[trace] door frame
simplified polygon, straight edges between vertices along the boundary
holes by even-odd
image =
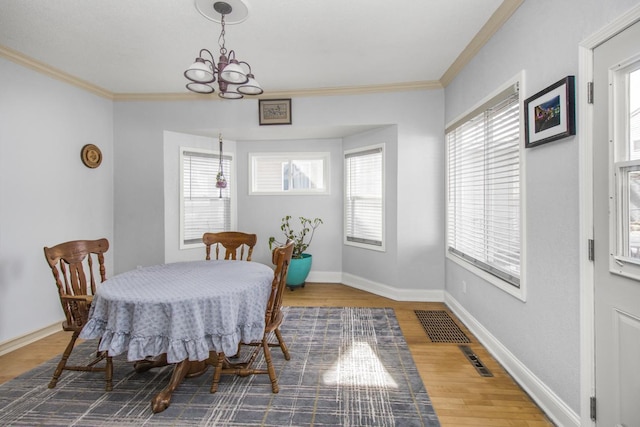
[[[579,150],[580,236],[580,331],[581,338],[580,359],[580,394],[581,410],[580,417],[582,426],[596,426],[590,417],[590,397],[595,394],[595,335],[594,264],[589,259],[589,240],[593,238],[593,141],[593,104],[588,104],[588,82],[593,82],[593,52],[595,48],[640,20],[640,4],[622,15],[583,41],[579,45],[579,73],[577,81],[577,89],[579,113],[578,129],[581,146]],[[596,244],[609,244],[609,242],[596,242]]]

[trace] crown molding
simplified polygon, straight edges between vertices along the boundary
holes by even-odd
[[[108,99],[116,101],[185,101],[206,100],[210,101],[221,100],[216,94],[206,95],[191,93],[114,93],[73,76],[4,46],[0,45],[0,55],[18,64],[32,69],[41,73]],[[266,95],[252,98],[264,99],[275,98],[284,98],[339,95],[350,95],[418,90],[431,90],[444,88],[439,81],[418,81],[384,85],[374,85],[347,87],[310,89],[304,89],[292,91],[271,91]]]
[[[184,93],[114,93],[112,99],[115,101],[211,101],[224,100],[217,96],[217,93],[209,94],[198,94],[190,92],[186,92]]]
[[[330,95],[352,95],[391,92],[421,90],[427,90],[442,89],[443,87],[439,81],[418,81],[414,82],[410,82],[380,85],[373,85],[329,88],[309,89],[304,89],[293,91],[280,91],[270,92],[266,95],[260,97],[266,99],[270,98],[289,97],[327,96]]]
[[[473,58],[490,39],[504,24],[525,0],[504,0],[498,8],[477,34],[447,70],[439,80],[444,87],[448,86],[461,71]]]
[[[4,46],[0,45],[0,56],[4,57],[16,63],[56,79],[80,88],[102,97],[110,99],[114,99],[114,94],[100,87],[80,79],[37,60],[31,58],[21,53]]]
[[[261,96],[255,96],[247,97],[244,99],[269,99],[303,97],[341,95],[352,95],[402,91],[442,89],[444,87],[437,81],[423,81],[419,82],[412,82],[384,85],[377,85],[331,88],[305,89],[290,91],[271,91]],[[114,101],[191,101],[198,100],[217,101],[215,100],[224,101],[215,93],[206,95],[190,93],[124,93],[122,94],[113,94]]]

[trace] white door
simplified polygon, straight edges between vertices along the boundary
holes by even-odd
[[[596,425],[604,427],[622,426],[629,427],[640,427],[640,23],[636,23],[594,49],[594,88],[593,181],[595,258],[594,263],[595,349]]]

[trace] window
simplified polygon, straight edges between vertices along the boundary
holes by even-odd
[[[181,148],[181,225],[180,235],[181,248],[202,243],[202,235],[206,232],[212,232],[227,231],[231,229],[231,186],[235,184],[230,181],[231,173],[232,157],[224,154],[222,160],[223,173],[227,182],[226,188],[216,188],[216,177],[220,166],[219,154],[212,151],[185,148]]]
[[[519,289],[521,264],[520,254],[521,240],[520,207],[520,120],[521,114],[517,82],[503,90],[446,129],[447,159],[447,244],[450,257],[467,267],[480,269],[491,282],[514,294],[509,285]],[[510,284],[503,288],[504,282]]]
[[[251,185],[250,194],[298,194],[329,194],[328,180],[329,174],[329,153],[253,153],[249,155],[250,161],[250,179]]]
[[[611,121],[610,125],[613,129],[613,157],[610,161],[610,169],[613,173],[610,179],[616,184],[610,188],[611,211],[616,213],[610,216],[610,270],[624,276],[640,280],[640,114],[640,61],[634,61],[627,65],[623,64],[611,74],[613,100]]]
[[[379,145],[345,152],[344,158],[345,162],[345,200],[344,204],[345,226],[345,244],[380,250],[384,250],[384,199],[383,195],[384,167],[383,146]]]

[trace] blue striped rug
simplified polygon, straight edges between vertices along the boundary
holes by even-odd
[[[268,375],[260,375],[244,378],[223,374],[217,394],[209,394],[213,369],[198,377],[184,380],[174,393],[170,407],[162,413],[152,414],[149,401],[169,382],[171,366],[139,374],[134,371],[131,364],[121,357],[114,358],[114,387],[112,392],[104,392],[103,374],[64,371],[55,389],[47,389],[48,384],[58,357],[0,386],[0,425],[55,426],[380,426],[440,426],[438,420],[402,334],[393,310],[388,308],[285,307],[286,318],[281,330],[291,353],[291,360],[286,362],[278,348],[273,349],[272,353],[279,379],[280,393],[272,394]],[[87,359],[97,344],[90,341],[80,345],[71,357]]]

